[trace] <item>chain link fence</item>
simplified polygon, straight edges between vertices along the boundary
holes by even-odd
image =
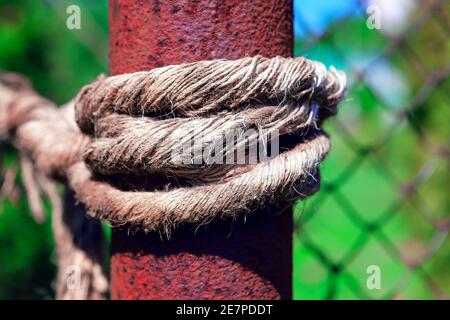
[[[300,299],[399,299],[406,298],[429,299],[434,298],[447,299],[450,295],[450,244],[448,233],[450,226],[449,174],[450,136],[450,80],[450,40],[449,36],[450,1],[417,1],[407,9],[406,1],[380,1],[349,1],[348,10],[320,31],[302,9],[295,10],[297,27],[302,32],[295,44],[295,53],[319,60],[346,71],[349,85],[347,99],[342,105],[337,118],[328,121],[325,127],[332,137],[333,148],[322,169],[322,190],[312,198],[295,206],[294,297]],[[402,2],[406,6],[394,7]]]

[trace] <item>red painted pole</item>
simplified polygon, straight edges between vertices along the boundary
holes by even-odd
[[[111,276],[111,299],[290,299],[292,295],[292,216],[289,212],[277,217],[274,209],[267,208],[262,212],[251,216],[247,221],[227,222],[217,222],[197,230],[189,225],[174,232],[170,241],[161,239],[158,233],[129,235],[125,230],[114,230],[112,238]],[[292,56],[292,0],[110,0],[110,73],[115,74],[145,70],[166,65],[220,58],[234,59],[258,54],[269,57],[277,55]]]

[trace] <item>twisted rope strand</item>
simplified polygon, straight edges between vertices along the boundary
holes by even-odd
[[[201,225],[216,219],[234,219],[271,204],[277,204],[308,196],[318,190],[318,166],[328,152],[330,145],[328,137],[318,128],[326,118],[336,113],[337,105],[345,96],[346,75],[333,69],[327,70],[322,64],[302,58],[267,58],[256,56],[232,61],[216,60],[169,66],[146,71],[109,77],[102,77],[81,89],[75,100],[60,108],[35,93],[28,82],[15,75],[7,74],[0,75],[0,140],[8,140],[25,155],[33,160],[34,169],[40,174],[65,182],[74,192],[77,199],[86,206],[89,215],[96,219],[109,221],[113,225],[125,225],[130,228],[151,231],[158,230],[168,235],[173,228],[186,223]],[[254,145],[267,149],[271,135],[279,135],[281,153],[268,158],[257,158],[256,163],[249,163],[250,150]],[[86,266],[87,277],[97,278],[98,288],[104,289],[97,262],[93,257]],[[73,230],[60,223],[55,223],[63,239],[71,239],[66,235]],[[188,161],[174,161],[174,150],[181,150],[189,155]],[[241,150],[245,150],[243,164],[238,161],[227,162],[228,157],[234,158]],[[240,139],[223,145],[224,138],[232,137],[236,131]],[[67,251],[75,252],[76,246],[72,244]]]

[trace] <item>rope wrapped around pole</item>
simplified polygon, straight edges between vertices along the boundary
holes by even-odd
[[[344,98],[346,82],[344,74],[333,69],[328,70],[320,63],[301,58],[267,58],[257,56],[233,60],[216,60],[169,66],[141,72],[100,78],[82,89],[74,100],[61,109],[38,95],[28,86],[19,86],[4,77],[0,82],[0,139],[11,141],[17,149],[31,158],[37,171],[45,176],[65,182],[74,192],[77,199],[86,206],[89,215],[95,219],[108,221],[112,225],[124,225],[129,228],[147,231],[159,231],[168,236],[173,229],[182,224],[204,225],[215,219],[234,219],[268,205],[285,203],[314,193],[318,188],[318,166],[330,149],[329,138],[318,128],[326,118],[336,113],[338,103]],[[253,162],[249,161],[251,146],[270,147],[271,136],[279,137],[279,153],[271,157],[259,157]],[[224,144],[236,132],[245,134],[245,138]],[[244,161],[225,161],[237,155],[244,149]],[[165,182],[159,185],[153,183],[155,175]],[[180,149],[185,157],[177,158]]]

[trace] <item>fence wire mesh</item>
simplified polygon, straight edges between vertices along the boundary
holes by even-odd
[[[295,211],[294,274],[294,297],[302,299],[367,299],[436,298],[447,299],[450,295],[450,278],[448,271],[450,261],[449,220],[450,207],[449,194],[450,117],[449,74],[450,39],[449,41],[450,1],[417,1],[407,14],[407,7],[394,8],[394,3],[409,1],[393,1],[390,8],[382,5],[390,1],[348,1],[340,17],[321,31],[302,7],[295,9],[296,28],[301,30],[295,45],[295,54],[323,61],[346,71],[348,78],[348,95],[335,119],[329,120],[325,127],[332,137],[333,149],[322,169],[322,187],[320,192],[304,203],[297,204]],[[371,5],[380,11],[381,29],[371,28],[367,9]],[[380,274],[380,286],[375,288],[366,282]]]
[[[450,63],[450,2],[443,0],[314,0],[294,0],[296,32],[295,54],[322,61],[346,72],[349,84],[348,94],[336,118],[328,120],[325,127],[332,139],[333,148],[322,168],[322,187],[320,193],[295,207],[294,268],[294,299],[341,299],[450,298],[450,243],[449,239],[450,123]],[[73,96],[82,84],[92,81],[100,70],[106,71],[106,45],[98,45],[98,41],[107,41],[107,2],[77,1],[89,7],[87,27],[75,33],[60,27],[64,11],[59,1],[48,1],[46,6],[32,0],[7,5],[9,19],[3,19],[1,25],[5,27],[0,36],[0,67],[25,73],[32,77],[40,92],[59,102]],[[51,296],[54,267],[50,262],[51,246],[50,222],[39,228],[21,211],[28,211],[24,195],[13,187],[18,168],[14,166],[15,154],[12,149],[1,146],[2,170],[0,242],[1,278],[0,297],[47,298]],[[367,8],[371,5],[378,6],[382,29],[369,29]],[[380,268],[381,289],[371,289],[367,285],[371,265]],[[20,10],[34,13],[22,22],[26,28],[17,28],[8,22],[15,16],[21,17]],[[11,45],[12,39],[23,39],[27,45]],[[27,230],[17,235],[13,229]],[[15,204],[3,200],[7,195]],[[310,10],[314,2],[318,11]],[[46,18],[53,15],[62,15],[51,19]],[[56,53],[65,59],[55,58]],[[84,68],[79,67],[82,59]]]

